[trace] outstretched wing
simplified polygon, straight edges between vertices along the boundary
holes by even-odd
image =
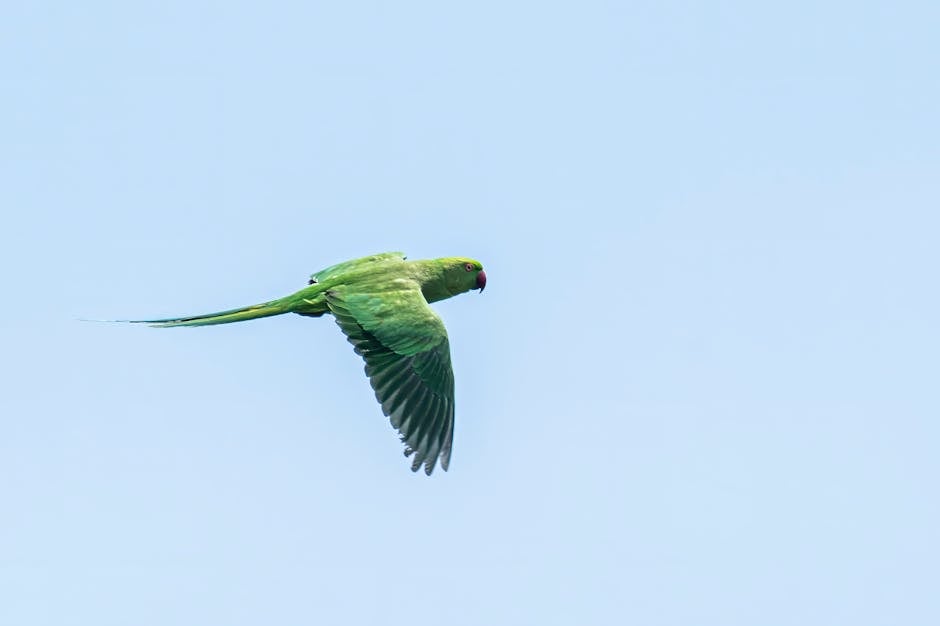
[[[317,272],[310,277],[311,283],[318,282],[323,282],[334,276],[354,267],[377,262],[399,260],[403,261],[406,258],[403,252],[386,252],[351,260],[328,267]]]
[[[390,288],[386,286],[374,293],[362,293],[343,286],[326,292],[327,302],[339,326],[365,362],[365,370],[384,413],[399,432],[406,445],[405,456],[415,455],[410,469],[416,471],[423,463],[425,473],[430,475],[439,457],[443,469],[448,470],[452,444],[454,421],[454,383],[448,339],[443,322],[427,304],[417,282],[400,281]]]

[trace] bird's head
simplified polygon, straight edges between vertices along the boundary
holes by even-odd
[[[448,291],[455,295],[473,289],[478,289],[482,292],[486,284],[486,275],[480,262],[469,258],[454,257],[446,260],[444,267],[444,278]]]

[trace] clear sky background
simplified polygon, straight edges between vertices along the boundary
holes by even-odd
[[[940,623],[940,555],[937,242],[940,231],[940,10],[935,2],[246,3],[160,2],[4,3],[0,13],[0,195],[3,284],[0,312],[0,623],[12,625],[400,624],[911,625]],[[413,475],[372,394],[359,361],[332,320],[285,316],[214,328],[162,330],[76,321],[202,313],[262,301],[301,288],[310,273],[339,261],[384,250],[403,250],[413,258],[460,255],[482,260],[490,286],[436,305],[450,332],[457,385],[457,428],[451,472]]]

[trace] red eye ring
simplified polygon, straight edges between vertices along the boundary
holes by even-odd
[[[471,263],[467,263],[465,266],[466,271],[470,272],[471,271],[474,269],[474,265]]]

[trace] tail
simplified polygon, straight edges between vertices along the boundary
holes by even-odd
[[[286,299],[283,298],[265,303],[213,313],[184,317],[149,320],[119,320],[131,323],[147,324],[156,327],[191,327],[230,323],[283,314],[292,311]]]

